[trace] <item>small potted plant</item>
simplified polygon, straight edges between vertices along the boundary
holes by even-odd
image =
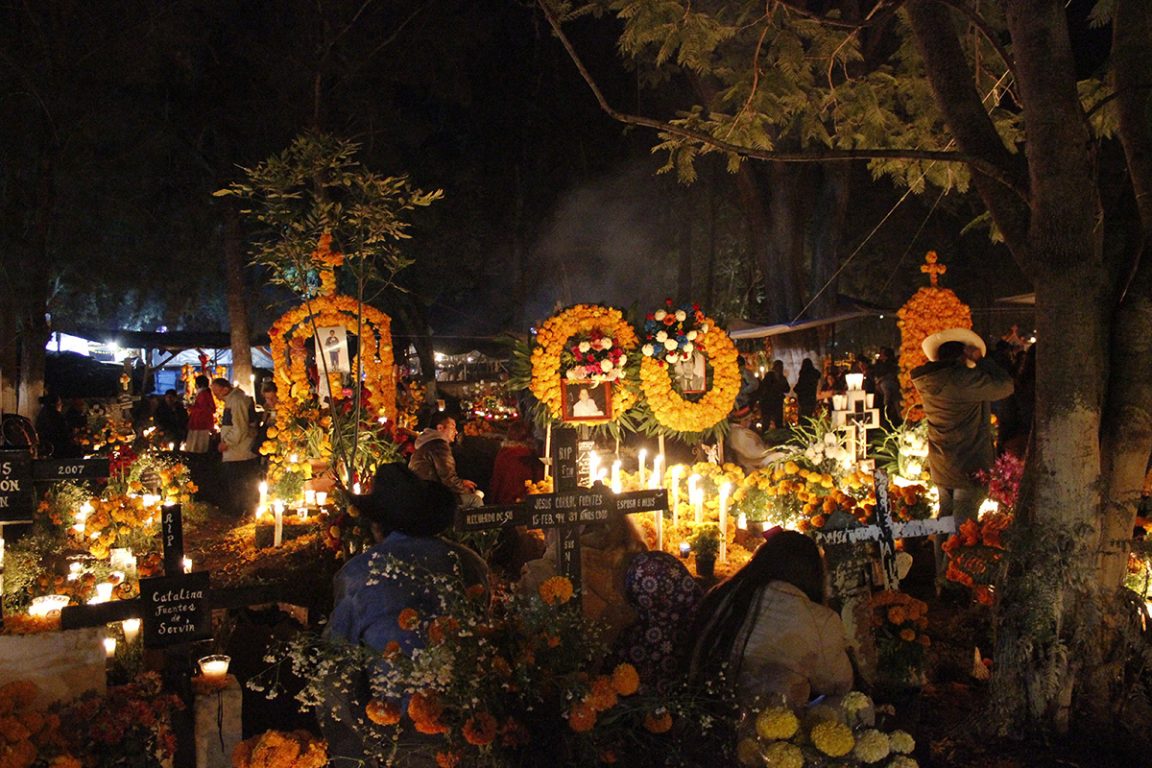
[[[710,578],[714,577],[716,559],[719,548],[719,534],[716,526],[706,526],[696,533],[691,542],[696,559],[696,569],[699,576],[705,578]]]

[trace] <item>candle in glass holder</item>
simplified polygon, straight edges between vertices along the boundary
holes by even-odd
[[[316,506],[317,494],[315,490],[309,488],[304,490],[304,501],[307,506]]]
[[[224,682],[227,678],[230,659],[229,655],[216,654],[199,658],[198,663],[200,668],[201,674],[206,680],[214,682]]]
[[[188,557],[183,557],[182,562],[183,572],[187,574],[192,572],[193,564],[192,559]]]
[[[107,602],[111,599],[113,590],[115,585],[107,581],[95,584],[96,596],[99,602]]]
[[[849,373],[845,375],[845,379],[848,389],[854,391],[860,391],[863,387],[864,373]]]
[[[841,411],[845,409],[847,404],[847,395],[833,395],[833,406],[834,410]]]
[[[681,542],[679,546],[679,553],[681,558],[686,558],[690,555],[691,548],[690,544],[687,542]]]
[[[124,634],[125,642],[129,644],[133,643],[139,635],[141,627],[141,619],[137,618],[124,619],[121,623],[121,627]]]
[[[327,492],[321,491],[317,491],[315,495],[316,503],[318,506],[322,507],[326,505],[328,495]]]
[[[115,655],[117,642],[115,637],[107,637],[103,639],[104,650],[105,649],[106,658],[113,658]]]

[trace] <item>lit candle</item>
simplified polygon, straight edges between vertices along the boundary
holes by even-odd
[[[695,512],[695,523],[698,525],[703,523],[703,517],[705,501],[705,493],[703,487],[696,487]]]
[[[217,654],[199,658],[198,663],[202,676],[209,681],[222,683],[227,679],[230,657],[226,655]]]
[[[640,489],[645,487],[647,449],[641,449],[638,453],[638,482]]]
[[[654,519],[656,534],[657,551],[663,551],[664,526],[664,517],[663,510],[654,510]]]
[[[54,595],[46,595],[33,598],[28,609],[29,615],[33,617],[42,618],[59,613],[61,609],[69,604],[70,598],[64,595],[52,594]]]
[[[193,563],[192,559],[188,557],[184,557],[182,560],[183,572],[187,574],[192,572],[193,567]]]
[[[316,502],[316,491],[312,489],[304,489],[304,501],[307,506],[315,506]]]
[[[290,455],[289,460],[291,464],[295,464],[298,463],[298,454],[294,453]]]
[[[847,395],[833,395],[833,409],[839,411],[845,410],[847,403]]]
[[[300,507],[297,511],[298,518],[302,521],[306,521],[308,517],[308,512],[307,507]]]
[[[746,514],[743,511],[738,514],[736,526],[739,530],[747,530],[748,523]]]
[[[273,502],[274,520],[273,547],[280,547],[282,543],[283,521],[284,503],[279,500]]]
[[[686,558],[689,556],[691,549],[689,542],[681,542],[679,546],[679,552],[681,558]]]
[[[115,637],[107,637],[103,639],[104,650],[105,649],[106,658],[113,658],[115,655],[117,642]]]
[[[259,496],[258,505],[256,511],[256,515],[257,521],[265,512],[267,507],[268,495],[268,483],[265,481],[261,481],[258,486],[259,490]]]
[[[622,490],[621,467],[621,459],[615,459],[611,466],[611,488],[614,493],[619,494]]]
[[[864,373],[849,373],[845,375],[845,379],[848,389],[854,391],[858,391],[862,389],[863,385]]]
[[[729,495],[731,491],[731,482],[724,482],[719,489],[719,561],[722,563],[727,562],[726,532],[727,530],[727,514]]]
[[[678,526],[678,504],[680,492],[680,485],[679,487],[680,477],[683,470],[682,465],[676,465],[671,468],[671,481],[672,499],[671,503],[673,515],[673,526]]]
[[[327,492],[321,491],[317,491],[315,495],[316,500],[316,504],[321,507],[325,506],[328,496]]]
[[[598,479],[600,459],[595,451],[590,451],[588,455],[589,459],[589,476],[590,484],[594,483]]]
[[[664,454],[660,453],[655,456],[653,462],[652,471],[649,484],[649,488],[655,490],[663,486]]]
[[[361,486],[359,482],[354,482],[352,485],[352,493],[357,496],[361,494]]]
[[[107,602],[111,599],[113,590],[115,585],[110,582],[106,581],[95,585],[96,599],[99,603]]]
[[[121,621],[121,625],[124,635],[126,643],[130,644],[134,642],[138,636],[141,628],[141,619],[137,618],[132,618]]]

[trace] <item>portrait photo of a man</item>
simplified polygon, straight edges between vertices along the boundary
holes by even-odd
[[[322,371],[326,368],[328,372],[350,372],[350,368],[347,349],[347,340],[346,329],[342,327],[320,327],[315,338],[317,368]]]
[[[611,382],[596,383],[585,381],[564,382],[562,402],[563,421],[568,422],[600,422],[611,418]]]

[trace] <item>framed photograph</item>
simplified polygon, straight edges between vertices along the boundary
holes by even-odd
[[[596,383],[589,381],[567,381],[563,383],[562,396],[562,409],[563,421],[567,423],[596,422],[603,422],[612,419],[611,407],[612,399],[611,382]]]
[[[678,390],[683,394],[700,394],[707,391],[706,360],[702,354],[693,354],[690,359],[678,362],[671,367],[671,375]]]
[[[315,349],[317,370],[323,373],[326,367],[328,372],[338,372],[345,373],[350,372],[346,328],[338,326],[336,327],[320,327],[315,338]]]

